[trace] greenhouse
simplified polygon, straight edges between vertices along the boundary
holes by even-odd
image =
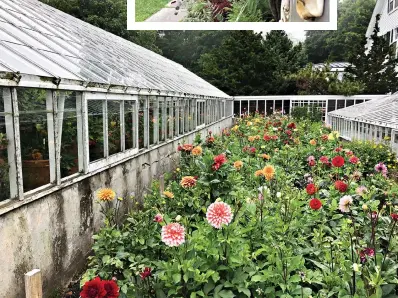
[[[398,153],[398,124],[397,120],[398,106],[398,94],[394,94],[377,100],[368,101],[353,107],[349,107],[331,112],[328,115],[328,123],[336,130],[340,132],[341,137],[350,140],[374,141],[378,143],[384,143],[389,145],[394,151]]]

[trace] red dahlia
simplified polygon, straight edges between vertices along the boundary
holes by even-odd
[[[349,162],[353,164],[357,164],[359,162],[359,158],[355,156],[352,156],[349,160]]]
[[[104,297],[105,298],[115,298],[119,297],[119,288],[115,281],[113,280],[104,280],[103,283],[106,294]]]
[[[144,271],[140,273],[141,279],[143,280],[152,275],[151,268],[149,267],[145,267]]]
[[[322,207],[322,203],[319,199],[315,198],[311,199],[309,204],[310,208],[314,210],[318,210]]]
[[[312,184],[308,184],[306,187],[306,191],[308,195],[314,195],[317,191],[317,189],[315,185],[311,183]]]
[[[329,160],[327,156],[321,156],[320,159],[319,159],[322,164],[328,164],[329,162]]]
[[[286,126],[290,129],[295,129],[296,128],[296,124],[293,122],[289,124]]]
[[[337,156],[333,158],[332,161],[332,165],[335,167],[341,167],[343,166],[345,162],[343,157],[341,156]]]
[[[104,287],[104,284],[99,277],[97,277],[92,280],[85,283],[83,287],[82,291],[80,294],[81,298],[104,298],[107,293],[107,292]]]
[[[391,217],[393,221],[398,222],[398,214],[391,214]]]
[[[344,182],[340,180],[337,180],[335,183],[335,187],[338,191],[343,193],[347,191],[348,185]]]

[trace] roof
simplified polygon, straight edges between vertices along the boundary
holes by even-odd
[[[394,128],[398,126],[398,93],[391,95],[389,95],[380,99],[374,99],[366,102],[328,113],[328,115],[342,117],[351,120],[370,123],[377,125],[381,125]]]
[[[329,65],[330,68],[333,69],[338,68],[342,68],[344,69],[351,65],[347,62],[330,62]],[[318,69],[323,68],[328,64],[326,63],[317,63],[319,64],[314,64],[313,67],[314,69]]]
[[[0,0],[0,79],[8,77],[4,73],[19,73],[23,76],[31,75],[43,78],[51,78],[60,85],[64,82],[71,82],[84,86],[102,85],[130,87],[138,89],[162,91],[214,97],[229,97],[228,95],[185,68],[181,65],[151,51],[73,17],[36,0]]]

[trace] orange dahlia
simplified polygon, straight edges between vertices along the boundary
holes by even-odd
[[[174,199],[174,194],[172,192],[168,191],[164,191],[163,194],[164,195],[168,198],[172,199],[173,197]]]
[[[201,155],[203,150],[202,149],[200,146],[196,146],[198,147],[193,148],[191,152],[191,153],[193,156],[197,156]]]
[[[240,161],[235,161],[233,165],[235,169],[240,170],[242,168],[243,164],[243,162],[239,160]]]
[[[272,165],[268,165],[266,166],[265,166],[263,170],[263,174],[267,180],[269,180],[273,179],[273,178],[275,174],[275,169]]]
[[[261,154],[260,156],[264,159],[270,160],[269,159],[272,157],[270,155],[266,154]]]
[[[317,143],[315,139],[311,139],[309,142],[310,145],[315,146],[317,145]]]
[[[190,188],[195,186],[196,184],[196,179],[192,176],[187,176],[183,177],[180,183],[180,185],[184,188]]]
[[[99,200],[102,201],[111,201],[115,199],[116,195],[116,193],[110,188],[103,188],[98,190],[96,195]]]

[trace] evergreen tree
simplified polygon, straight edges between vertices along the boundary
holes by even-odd
[[[384,94],[398,91],[398,74],[396,70],[398,66],[398,60],[395,56],[395,52],[393,48],[385,37],[379,35],[380,30],[379,26],[380,14],[376,18],[376,25],[370,38],[371,44],[371,48],[364,53],[364,50],[367,42],[365,37],[363,40],[361,46],[356,50],[356,54],[352,55],[349,61],[352,65],[346,69],[347,75],[350,79],[364,84],[364,94]]]
[[[301,44],[294,46],[284,31],[272,31],[266,35],[265,40],[261,33],[257,33],[250,31],[234,31],[225,38],[220,46],[202,55],[199,61],[199,65],[200,69],[199,73],[202,77],[228,94],[233,95],[241,95],[296,94],[295,82],[287,78],[305,64]]]

